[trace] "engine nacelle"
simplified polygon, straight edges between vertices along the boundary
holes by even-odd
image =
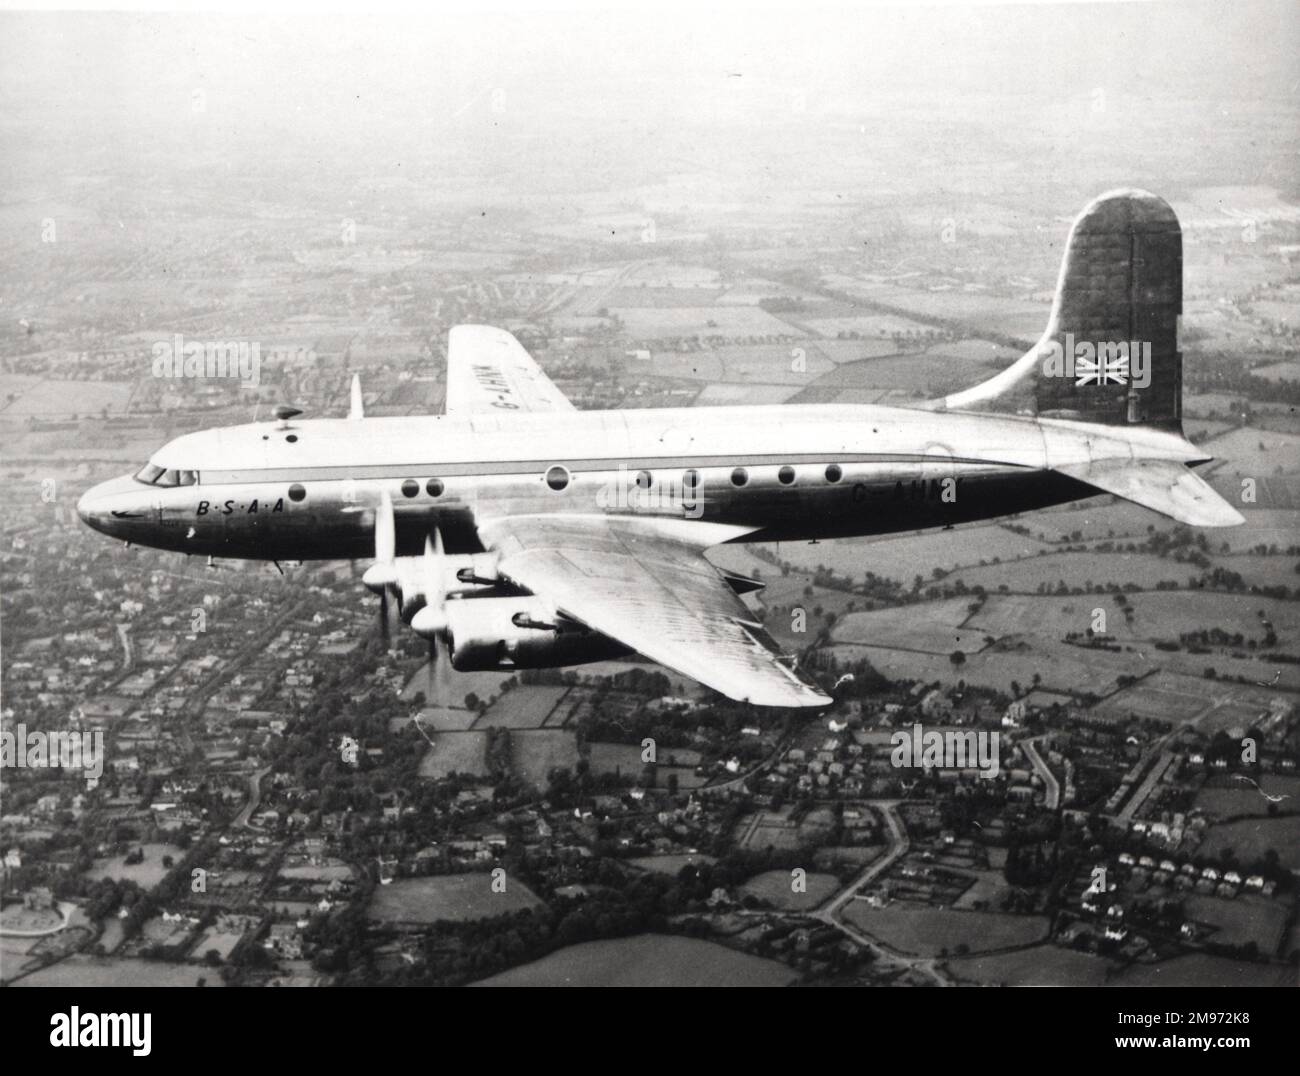
[[[473,671],[564,666],[604,660],[629,654],[629,647],[565,618],[557,617],[548,602],[533,596],[511,597],[472,597],[446,602],[444,613],[452,666],[459,671]]]
[[[386,573],[383,565],[371,565],[362,581],[377,594],[385,582],[395,587],[400,597],[401,614],[407,621],[429,601],[425,590],[432,583],[436,587],[438,582],[429,578],[428,567],[423,556],[396,557],[390,570]],[[462,555],[447,555],[443,560],[441,585],[448,596],[472,594],[493,590],[496,578],[496,554],[466,554]]]

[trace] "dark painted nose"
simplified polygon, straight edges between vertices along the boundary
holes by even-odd
[[[96,485],[84,493],[77,503],[77,513],[84,523],[101,533],[116,536],[128,530],[134,521],[147,519],[149,502],[147,488],[128,475]]]

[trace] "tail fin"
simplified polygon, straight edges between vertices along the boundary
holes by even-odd
[[[1025,406],[1042,417],[1065,417],[1113,425],[1145,425],[1181,433],[1181,357],[1177,340],[1178,319],[1182,308],[1182,245],[1180,225],[1171,207],[1159,197],[1141,190],[1122,190],[1106,193],[1089,204],[1076,219],[1069,235],[1047,329],[1034,348],[1009,368],[986,382],[935,403],[945,409],[966,409],[992,402],[1005,406]]]

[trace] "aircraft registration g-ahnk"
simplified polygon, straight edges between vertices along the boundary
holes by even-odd
[[[349,418],[304,420],[294,408],[278,407],[276,420],[189,433],[163,446],[140,472],[93,487],[78,503],[79,514],[92,528],[127,542],[192,554],[272,560],[374,558],[363,581],[381,597],[384,622],[396,610],[459,670],[574,665],[637,652],[737,700],[761,706],[816,707],[833,701],[777,645],[739,595],[760,584],[716,569],[702,554],[720,543],[876,535],[992,518],[1107,493],[1201,528],[1239,524],[1243,517],[1188,468],[1211,459],[1182,436],[1178,320],[1182,303],[1182,233],[1172,208],[1151,193],[1125,189],[1088,204],[1071,229],[1046,330],[1036,346],[997,376],[971,389],[909,407],[840,404],[577,411],[509,332],[466,324],[450,330],[445,415],[365,418],[355,379]]]

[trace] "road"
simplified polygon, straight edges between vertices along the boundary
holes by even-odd
[[[1059,782],[1037,750],[1036,740],[1043,737],[1037,737],[1021,741],[1021,745],[1035,771],[1042,780],[1045,788],[1045,807],[1050,810],[1057,810],[1060,805],[1060,787]]]
[[[885,853],[871,862],[857,877],[812,913],[812,917],[843,932],[857,944],[871,951],[877,959],[877,967],[898,967],[916,971],[929,976],[940,986],[952,986],[952,982],[944,973],[935,959],[912,957],[898,952],[880,942],[851,923],[845,922],[841,915],[844,907],[857,897],[860,891],[872,883],[910,850],[910,842],[897,811],[898,800],[876,801],[863,801],[880,811],[886,822],[889,843]]]
[[[270,772],[272,767],[268,766],[251,774],[249,781],[249,797],[247,802],[233,821],[233,826],[239,828],[253,828],[249,821],[252,814],[260,806],[261,796],[260,784],[263,777]]]

